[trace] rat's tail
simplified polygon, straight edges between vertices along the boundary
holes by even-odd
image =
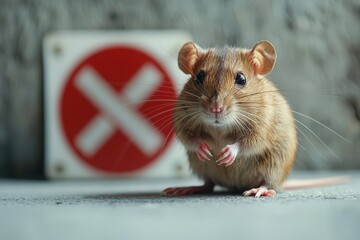
[[[289,190],[298,189],[311,188],[323,186],[328,186],[342,184],[348,182],[350,178],[349,176],[338,176],[336,177],[332,177],[316,179],[302,180],[289,180],[285,181],[281,189],[285,191]]]

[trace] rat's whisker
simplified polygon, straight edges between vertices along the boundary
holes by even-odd
[[[279,92],[279,90],[267,90],[269,91],[265,91],[250,93],[242,96],[238,99],[241,99],[252,96],[259,95],[257,94],[270,93]]]
[[[241,111],[237,111],[237,115],[238,114],[242,117],[244,117],[250,121],[255,125],[257,125],[257,122],[248,116],[244,114],[245,113]]]
[[[301,150],[307,151],[305,147],[301,144],[300,143],[298,140],[297,145],[301,148],[303,149]]]
[[[298,89],[278,89],[276,90],[263,91],[257,92],[249,93],[240,97],[240,99],[245,98],[252,96],[255,96],[261,94],[271,93],[280,92],[286,95],[287,92],[290,92],[292,94],[303,94],[305,93]],[[322,91],[318,89],[312,89],[317,92],[315,93],[318,95],[319,95],[318,91]],[[330,96],[337,97],[344,97],[340,95],[335,95],[333,94]],[[305,90],[303,91],[309,91],[309,89]],[[327,94],[326,94],[327,96],[329,95]],[[328,90],[323,90],[326,91]]]
[[[291,113],[292,112],[299,115],[309,119],[315,122],[331,132],[342,139],[343,140],[351,144],[352,144],[352,142],[332,129],[328,127],[322,123],[313,118],[312,118],[309,116],[294,110],[291,110]],[[327,146],[323,140],[319,139],[319,138],[316,134],[316,137],[332,154],[333,155],[338,159],[337,155]],[[251,106],[247,106],[247,108],[252,108],[257,109],[265,105],[257,103],[255,105]],[[312,142],[303,132],[299,132],[303,134],[305,138],[309,141],[314,148],[317,149],[315,145]],[[298,124],[303,124],[303,127],[306,128],[314,134],[315,134],[313,131],[304,124],[302,122]],[[297,121],[300,121],[296,119],[294,119]],[[265,106],[269,106],[271,105],[267,105]],[[259,106],[254,106],[257,105]]]
[[[323,155],[321,152],[315,145],[311,140],[300,128],[296,126],[296,128],[305,138],[312,146],[322,157]]]
[[[148,111],[144,113],[145,116],[149,116],[148,120],[151,120],[156,117],[165,113],[172,112],[176,111],[175,110],[185,109],[188,107],[186,106],[173,107],[165,106],[158,106],[154,109],[153,107],[152,110],[153,111]],[[154,115],[151,114],[155,112],[157,112],[156,114]],[[164,110],[161,109],[167,108]],[[172,115],[171,113],[170,115]]]
[[[321,138],[308,127],[303,123],[295,118],[294,119],[294,120],[305,128],[322,143],[327,149],[336,159],[341,160],[338,157]]]
[[[159,122],[164,122],[157,127],[159,127],[159,131],[163,131],[162,130],[167,127],[171,124],[172,124],[175,119],[175,122],[178,118],[178,116],[176,115],[173,116],[172,113],[171,115],[167,115],[157,120],[154,124],[157,124]],[[191,113],[187,116],[190,116],[196,114],[197,112],[195,113]],[[166,121],[163,120],[166,119],[170,119]]]
[[[153,91],[158,92],[173,93],[179,91],[177,90],[183,88],[184,84],[185,83],[180,83],[173,81],[170,82],[164,82],[164,84],[160,86],[156,85],[158,84],[150,83],[142,83],[142,85],[154,87],[159,87],[155,90]],[[130,82],[124,81],[125,82],[117,81],[115,82],[110,82],[109,85],[111,85],[113,87],[118,88],[116,87],[126,88],[126,85]]]
[[[181,122],[186,119],[188,118],[190,122],[193,121],[195,122],[199,120],[198,114],[202,111],[199,110],[197,111],[195,111],[187,115],[183,116],[179,115],[175,115],[174,120],[174,122]],[[184,126],[180,127],[181,128],[177,130],[178,134],[181,134],[182,133],[184,128],[186,127]]]
[[[179,102],[194,103],[198,103],[194,101],[181,100],[171,99],[165,99],[159,98],[157,99],[152,99],[140,101],[135,101],[130,103],[130,102],[126,104],[142,103],[149,103],[153,102],[166,103],[175,103]]]
[[[317,151],[321,154],[321,153],[318,149],[308,137],[297,127],[296,128],[310,143]],[[261,120],[267,123],[268,124],[270,124],[270,122],[266,119],[256,115],[252,114],[251,115],[259,120]],[[306,150],[304,146],[303,146],[298,142],[297,144],[304,150]],[[249,112],[245,113],[243,111],[242,116],[245,116],[246,114],[250,114]]]
[[[189,95],[194,96],[195,98],[199,98],[201,97],[187,91],[183,90],[183,93],[185,93]]]
[[[323,152],[321,151],[320,150],[307,135],[308,134],[306,134],[297,126],[295,126],[297,130],[310,144],[317,153],[321,156],[324,161],[328,161],[329,160],[325,157]],[[307,151],[306,151],[306,152],[310,153]],[[299,144],[299,141],[298,142]]]
[[[175,127],[173,126],[170,131],[167,135],[163,143],[162,148],[164,147],[169,137],[170,135],[171,137],[172,132],[176,131],[175,130]],[[198,112],[194,112],[196,113],[192,113],[185,117],[180,119],[179,119],[176,118],[180,116],[175,116],[174,119],[177,119],[176,122],[177,120],[181,121],[187,117],[189,117],[189,115],[192,116],[191,119],[194,115],[195,117]],[[174,122],[172,121],[168,121],[170,122],[165,125],[166,126],[161,127],[159,131],[161,131],[168,126]],[[177,132],[179,133],[182,131]]]
[[[256,115],[252,113],[243,111],[242,113],[245,114],[247,114],[256,118],[261,121],[262,121],[268,125],[272,125],[271,124],[268,119],[267,119],[264,117],[257,115]]]
[[[168,109],[164,111],[158,113],[154,115],[150,118],[148,119],[150,120],[157,116],[162,115],[166,113],[169,113],[170,111],[170,114],[168,114],[159,119],[152,124],[156,125],[159,121],[160,122],[167,118],[171,118],[171,120],[174,115],[174,119],[175,118],[174,114],[173,114],[175,109],[171,108],[172,109]],[[182,107],[179,107],[179,109],[182,109]],[[161,126],[162,125],[158,126],[161,127]],[[191,112],[190,115],[192,114]],[[184,106],[183,108],[185,108]],[[161,128],[160,130],[162,130]]]
[[[292,110],[290,110],[294,113],[309,119],[313,121],[321,126],[325,128],[331,132],[345,141],[351,144],[352,144],[352,142],[338,133],[332,129],[328,127],[322,123],[311,117],[302,113]]]
[[[232,119],[235,123],[235,125],[241,133],[242,132],[243,132],[244,125],[245,127],[246,125],[241,119],[234,117],[232,117]]]
[[[171,118],[172,118],[173,114],[173,109],[170,109],[163,111],[155,115],[148,119],[148,120],[152,120],[157,117],[161,115],[165,115],[161,117],[154,122],[152,123],[155,125],[160,122],[164,120],[162,119]],[[169,114],[166,114],[167,113]]]
[[[165,128],[169,126],[169,125],[175,123],[171,120],[173,119],[169,119],[169,121],[165,122],[158,126],[159,127],[159,131],[162,132]],[[163,148],[166,143],[168,136],[172,135],[171,134],[171,132],[173,132],[175,128],[176,127],[172,126],[171,129],[168,134],[164,141],[163,145],[162,146]],[[179,116],[174,116],[174,120],[175,119]]]

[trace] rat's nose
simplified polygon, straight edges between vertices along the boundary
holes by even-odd
[[[223,110],[223,104],[218,102],[219,101],[214,101],[210,103],[209,108],[210,112],[217,114],[222,112]]]

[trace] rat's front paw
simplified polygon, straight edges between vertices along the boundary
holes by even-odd
[[[200,141],[198,147],[196,151],[197,156],[201,161],[210,160],[210,157],[212,157],[211,150],[211,146],[205,141]]]
[[[230,166],[235,160],[237,156],[240,149],[240,147],[239,143],[233,143],[235,144],[228,145],[223,148],[220,152],[219,154],[219,158],[216,162],[220,165],[225,164],[226,167]]]

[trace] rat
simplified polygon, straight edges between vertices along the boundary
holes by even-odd
[[[168,188],[163,191],[163,195],[174,196],[213,192],[215,184],[233,190],[242,192],[246,196],[274,196],[278,190],[330,184],[343,181],[343,178],[331,178],[292,184],[285,182],[294,165],[297,149],[297,133],[294,119],[288,103],[278,89],[266,76],[273,71],[276,60],[276,52],[274,46],[268,41],[260,41],[251,49],[235,48],[229,47],[204,49],[192,42],[185,43],[178,54],[178,65],[181,70],[190,76],[175,103],[174,116],[174,125],[176,136],[186,149],[190,166],[194,174],[204,180],[204,185],[199,186]]]

